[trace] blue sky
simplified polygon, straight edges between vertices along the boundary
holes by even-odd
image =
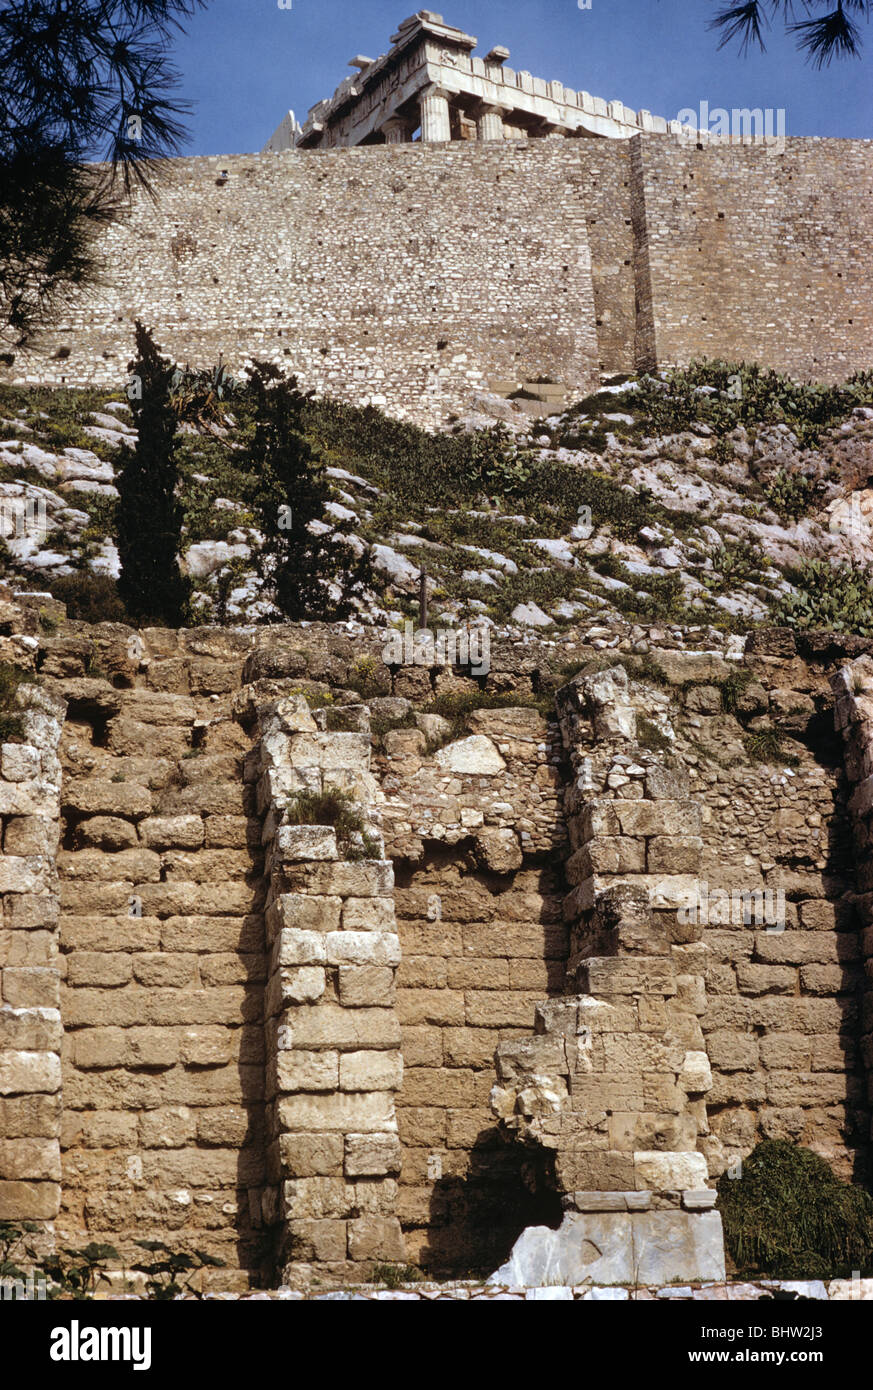
[[[591,10],[581,10],[574,0],[447,0],[437,7],[447,21],[480,38],[479,56],[498,42],[511,48],[509,65],[610,100],[618,97],[631,107],[674,119],[682,108],[748,106],[786,110],[787,135],[873,138],[873,25],[864,26],[866,43],[862,60],[836,62],[822,73],[809,68],[777,22],[769,33],[767,53],[741,58],[734,49],[717,51],[718,38],[706,25],[718,6],[715,0],[591,0]],[[332,91],[349,72],[348,60],[359,52],[374,58],[387,50],[398,24],[418,7],[406,0],[292,0],[292,9],[280,9],[278,0],[211,0],[175,45],[175,59],[182,76],[180,91],[193,105],[187,154],[243,153],[259,150],[290,107],[302,121],[309,107]]]

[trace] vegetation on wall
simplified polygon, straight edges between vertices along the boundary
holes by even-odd
[[[825,560],[808,560],[788,575],[796,591],[785,597],[776,612],[776,619],[787,625],[807,629],[854,633],[864,637],[873,637],[873,581],[867,568],[845,564],[834,565]]]

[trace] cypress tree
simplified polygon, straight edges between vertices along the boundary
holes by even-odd
[[[276,604],[287,619],[335,621],[349,617],[356,611],[352,600],[363,592],[371,574],[368,559],[343,538],[347,525],[325,526],[322,517],[331,492],[322,460],[305,433],[305,415],[310,396],[299,391],[296,377],[287,378],[270,363],[255,362],[250,380],[255,412],[255,430],[247,459],[247,469],[258,477],[255,504],[264,541],[260,570],[274,591]]]
[[[134,450],[125,446],[118,484],[118,548],[122,569],[117,588],[129,614],[137,622],[148,620],[158,625],[179,627],[184,621],[188,588],[179,570],[182,512],[175,495],[178,475],[175,453],[176,416],[169,401],[175,366],[162,356],[150,332],[137,320],[136,329],[137,360],[130,364],[131,380],[129,392],[138,438]]]

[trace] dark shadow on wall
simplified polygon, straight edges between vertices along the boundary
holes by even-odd
[[[856,864],[851,822],[847,803],[853,789],[845,774],[842,737],[835,730],[833,705],[829,698],[816,697],[817,708],[796,736],[832,780],[833,812],[826,820],[824,849],[825,867],[820,871],[823,899],[833,911],[833,938],[840,980],[828,990],[839,1013],[835,1042],[835,1057],[819,1063],[824,1070],[843,1075],[842,1094],[833,1108],[842,1107],[844,1114],[838,1131],[848,1162],[832,1164],[842,1178],[870,1187],[873,1180],[870,1147],[870,1107],[866,1098],[867,1080],[862,1052],[864,975],[861,939],[863,928],[852,894],[857,885]],[[816,1127],[810,1126],[801,1140],[828,1157],[827,1142],[816,1143]],[[805,993],[817,987],[811,970],[805,975],[801,966],[801,983]]]
[[[497,1079],[494,1055],[499,1040],[532,1035],[536,1003],[565,993],[568,935],[561,918],[566,845],[514,872],[499,875],[477,866],[469,841],[450,848],[430,846],[421,864],[398,863],[395,868],[399,930],[403,957],[398,984],[398,1010],[403,1027],[404,1081],[397,1108],[403,1152],[398,1203],[410,1263],[439,1277],[487,1276],[505,1261],[520,1233],[529,1225],[559,1226],[562,1204],[555,1190],[553,1154],[523,1145],[500,1129],[490,1111],[489,1094]],[[428,922],[427,908],[442,915]]]
[[[469,1151],[469,1169],[464,1177],[444,1177],[436,1182],[431,1196],[428,1241],[418,1257],[422,1267],[439,1277],[486,1277],[504,1264],[521,1233],[529,1226],[546,1226],[556,1230],[562,1219],[561,1199],[555,1185],[553,1152],[524,1146],[503,1135],[497,1126],[481,1129]]]

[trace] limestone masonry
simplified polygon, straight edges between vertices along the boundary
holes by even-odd
[[[435,427],[471,412],[484,392],[510,395],[526,382],[552,382],[572,400],[609,375],[680,364],[700,355],[753,359],[803,378],[841,380],[873,361],[873,142],[842,140],[688,140],[688,129],[507,70],[500,51],[481,60],[469,55],[474,41],[424,12],[403,26],[389,55],[373,63],[358,58],[361,74],[313,114],[299,136],[274,139],[263,154],[167,160],[157,203],[141,197],[126,220],[102,237],[103,284],[72,302],[62,322],[30,353],[4,341],[0,380],[121,386],[126,378],[136,317],[154,326],[162,347],[182,363],[205,366],[222,357],[237,371],[254,355],[284,364],[314,390]],[[421,105],[421,140],[412,138]]]
[[[437,717],[418,712],[435,694],[479,688],[461,669],[384,666],[379,638],[332,628],[149,630],[67,624],[54,635],[39,634],[37,602],[2,605],[2,657],[38,668],[38,683],[19,687],[25,742],[2,746],[0,1093],[0,1218],[40,1222],[47,1242],[110,1241],[128,1265],[141,1237],[205,1249],[226,1264],[207,1276],[213,1290],[365,1279],[375,1263],[411,1263],[440,1276],[493,1271],[498,1284],[629,1285],[723,1279],[724,1256],[713,1182],[764,1137],[792,1138],[821,1152],[841,1176],[864,1182],[869,1172],[869,729],[870,643],[765,630],[715,650],[678,650],[663,629],[646,637],[667,685],[627,677],[627,638],[589,675],[561,676],[570,649],[535,640],[495,643],[486,691],[556,692],[553,718],[527,707],[473,710],[467,731],[433,752]],[[799,734],[791,773],[746,761],[738,722],[722,712],[718,683],[744,671],[743,709],[771,712]],[[284,806],[295,791],[348,791],[370,829],[365,858],[347,857],[331,827],[287,825]],[[650,750],[652,725],[673,735],[670,759]]]

